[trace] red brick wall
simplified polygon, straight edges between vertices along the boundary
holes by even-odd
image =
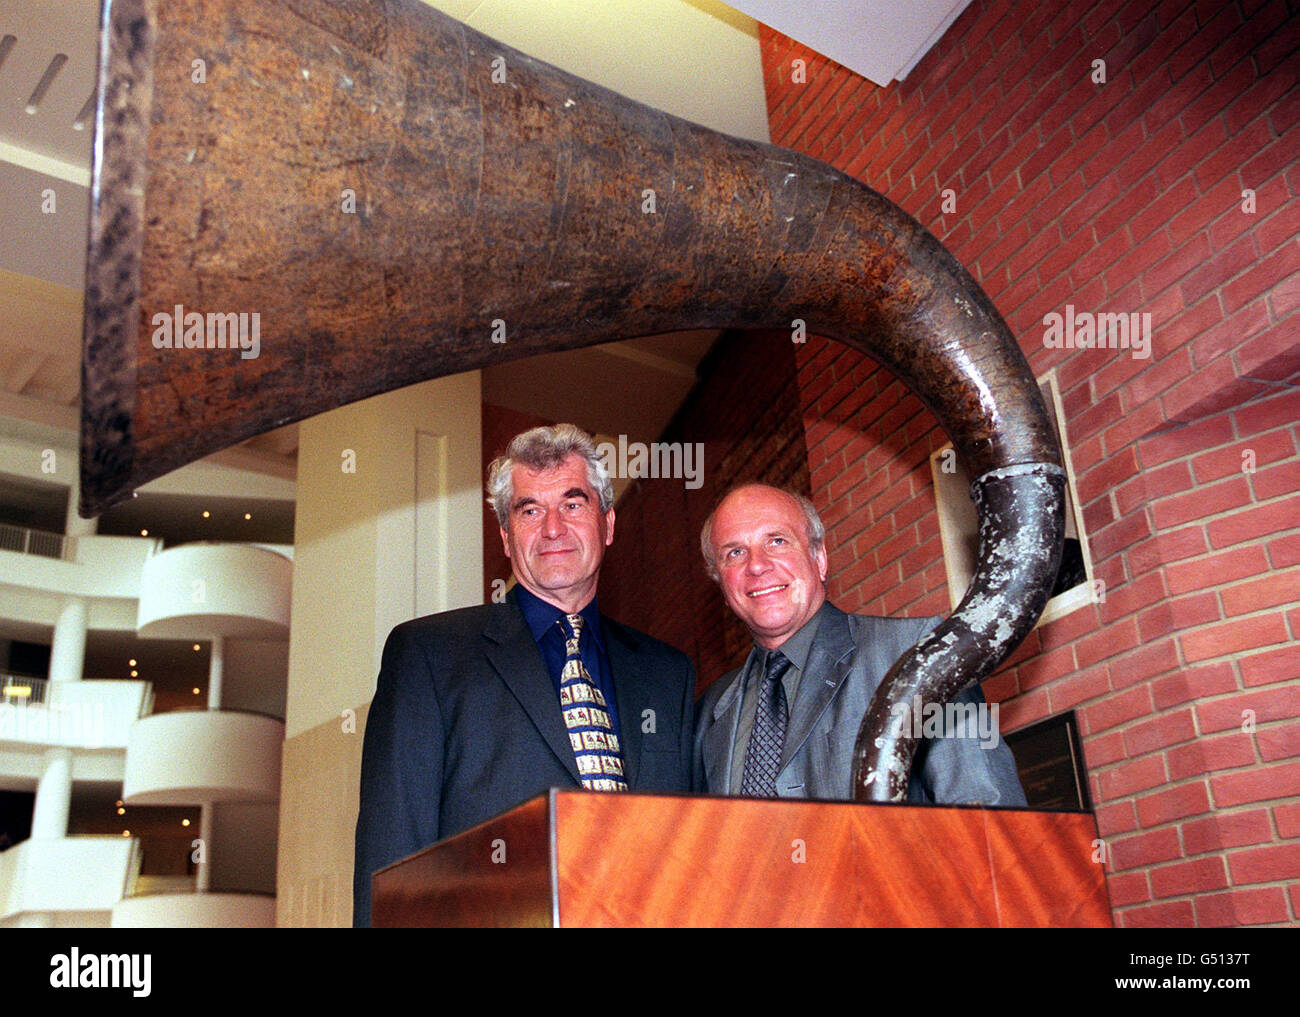
[[[687,652],[696,663],[698,691],[744,660],[753,640],[725,606],[716,584],[706,576],[699,548],[699,535],[705,519],[725,492],[739,483],[759,481],[809,494],[808,460],[800,418],[793,347],[788,333],[724,333],[701,365],[701,379],[663,435],[661,441],[704,443],[703,486],[690,491],[678,480],[638,480],[618,502],[615,541],[606,558],[600,585],[601,610]]]
[[[1110,849],[1109,882],[1117,924],[1199,926],[1295,922],[1300,911],[1300,514],[1297,422],[1300,418],[1300,284],[1295,197],[1300,188],[1298,97],[1293,70],[1300,23],[1282,0],[1240,2],[975,0],[906,80],[882,89],[766,28],[761,36],[773,141],[825,159],[884,193],[930,228],[980,281],[1019,338],[1036,374],[1057,370],[1081,504],[1105,600],[1041,627],[986,686],[1008,731],[1073,707],[1078,713],[1099,827]],[[914,614],[949,610],[927,456],[946,439],[917,400],[862,356],[821,339],[798,348],[798,378],[814,497],[830,529],[832,600],[851,611]],[[1080,310],[1152,314],[1152,356],[1141,360],[1120,349],[1046,349],[1043,318],[1069,304]],[[792,80],[795,59],[806,62],[806,82]],[[1105,83],[1092,81],[1095,60],[1105,61]]]

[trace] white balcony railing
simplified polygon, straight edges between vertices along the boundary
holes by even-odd
[[[145,680],[95,680],[43,682],[43,701],[30,697],[0,697],[0,741],[94,749],[126,747],[131,726],[151,711],[153,700],[152,684]],[[28,683],[35,685],[37,680],[27,679]]]
[[[62,560],[71,560],[73,542],[63,534],[4,524],[0,524],[0,549]]]

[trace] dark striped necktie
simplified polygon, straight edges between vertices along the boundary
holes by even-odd
[[[604,696],[583,664],[578,650],[584,620],[579,614],[567,615],[566,657],[561,677],[560,703],[583,787],[592,790],[619,791],[628,790],[618,736],[614,733]]]
[[[746,753],[740,794],[747,797],[777,797],[776,783],[788,720],[788,710],[782,678],[792,663],[778,651],[772,651],[768,654],[753,725]]]

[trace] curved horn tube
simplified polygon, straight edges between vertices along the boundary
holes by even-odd
[[[728,137],[649,108],[514,51],[413,0],[363,4],[298,0],[105,0],[88,263],[83,377],[82,512],[99,512],[150,479],[257,433],[396,387],[519,357],[655,333],[704,328],[791,328],[795,320],[879,359],[915,391],[949,435],[980,491],[981,553],[972,591],[941,629],[896,666],[871,713],[859,754],[858,796],[895,796],[912,747],[881,718],[900,695],[945,696],[980,679],[1014,647],[1040,613],[1060,549],[1061,487],[1044,481],[1062,462],[1040,395],[1016,341],[976,282],[921,225],[873,190],[814,159],[780,148]],[[187,322],[244,313],[260,316],[258,350],[193,346]]]

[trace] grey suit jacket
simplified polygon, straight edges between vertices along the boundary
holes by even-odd
[[[580,788],[580,777],[555,690],[538,647],[512,594],[503,603],[483,605],[417,619],[395,627],[386,643],[376,692],[367,717],[364,739],[354,873],[354,925],[368,925],[372,875],[376,870],[489,819],[552,787]],[[627,781],[632,791],[690,791],[695,669],[685,654],[602,615],[602,629],[614,686]]]
[[[886,618],[846,614],[828,604],[791,710],[777,783],[779,797],[852,800],[852,755],[862,719],[879,684],[891,665],[940,620],[932,618]],[[926,738],[918,743],[908,793],[908,801],[955,804],[1022,805],[1026,804],[1011,752],[999,736],[994,746],[982,743],[973,724],[963,737]],[[743,668],[727,674],[708,688],[696,708],[695,789],[721,794],[737,794],[740,789],[731,787],[732,757],[742,701]],[[959,694],[955,702],[983,704],[985,699],[978,687]]]

